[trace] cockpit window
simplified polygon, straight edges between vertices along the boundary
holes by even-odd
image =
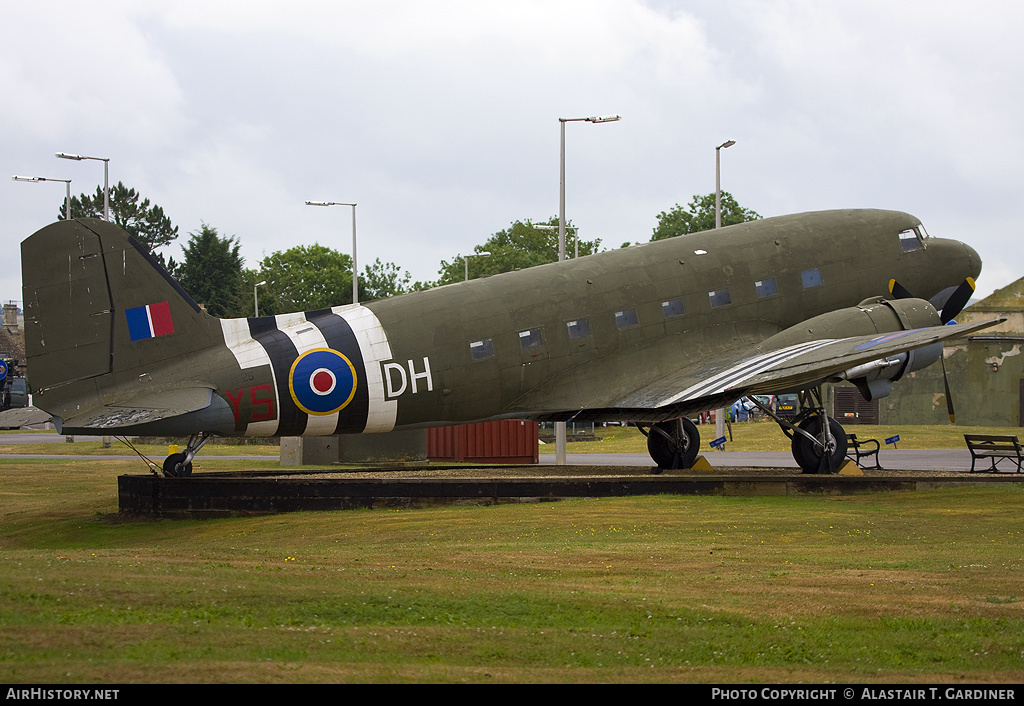
[[[922,224],[917,226],[900,232],[899,237],[903,251],[908,252],[925,247],[925,242],[928,236]]]

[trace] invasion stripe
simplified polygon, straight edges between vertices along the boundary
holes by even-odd
[[[269,355],[264,347],[254,339],[251,333],[248,319],[221,319],[220,321],[226,345],[235,357],[242,370],[269,365],[274,386],[274,394],[277,395],[276,373]],[[276,436],[279,424],[277,412],[280,408],[280,398],[274,400],[275,419],[253,422],[244,427],[244,422],[238,422],[239,426],[238,431],[255,436]]]
[[[357,378],[355,391],[350,402],[339,412],[325,419],[333,419],[332,434],[353,434],[362,433],[366,428],[369,400],[366,366],[359,342],[349,323],[330,309],[325,309],[306,313],[306,319],[318,328],[328,347],[345,356],[355,368]]]
[[[280,330],[278,318],[283,319],[287,324],[290,314],[279,317],[269,317],[251,318],[247,320],[252,337],[263,346],[269,356],[274,374],[278,406],[279,423],[277,433],[282,436],[300,436],[304,434],[308,415],[297,407],[291,397],[288,387],[288,378],[291,364],[299,355],[294,343],[289,336]]]
[[[669,405],[681,400],[689,400],[720,393],[740,382],[782,363],[806,353],[831,344],[835,341],[830,339],[799,344],[767,353],[747,360],[679,393],[659,403],[659,407]]]

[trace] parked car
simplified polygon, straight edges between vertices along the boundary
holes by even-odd
[[[799,411],[798,395],[794,394],[777,395],[777,413],[780,417],[789,419],[795,417]]]

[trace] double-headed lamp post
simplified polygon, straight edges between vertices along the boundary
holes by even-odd
[[[42,182],[64,182],[66,186],[65,213],[65,219],[71,220],[71,209],[70,211],[71,200],[70,187],[71,179],[58,179],[38,177],[29,177],[13,175],[11,180],[26,182],[31,182],[35,183]]]
[[[579,257],[579,228],[576,226],[565,226],[566,230],[572,230],[574,237],[574,259]],[[546,225],[533,225],[532,227],[536,229],[549,230],[557,230],[558,226]]]
[[[716,147],[716,200],[715,207],[716,229],[721,228],[721,205],[720,160],[721,150],[732,146],[736,143],[735,140],[729,140]],[[721,439],[725,434],[725,410],[723,408],[716,411],[716,439]]]
[[[567,122],[580,122],[601,123],[619,121],[622,117],[618,115],[608,115],[576,118],[559,118],[560,126],[560,175],[559,198],[559,261],[565,261],[565,126]],[[566,422],[555,422],[556,452],[556,465],[566,465]]]
[[[358,303],[358,274],[356,248],[356,203],[329,202],[327,201],[306,201],[305,204],[312,206],[336,206],[334,205],[349,206],[352,208],[352,304]]]
[[[488,251],[483,251],[481,252],[475,253],[463,256],[465,268],[465,277],[464,281],[468,281],[469,277],[468,268],[468,264],[469,258],[475,257],[479,257],[484,258],[488,257],[492,254]]]
[[[58,152],[54,155],[59,158],[67,159],[76,161],[89,160],[102,161],[104,164],[104,220],[110,222],[109,205],[109,158],[103,158]]]

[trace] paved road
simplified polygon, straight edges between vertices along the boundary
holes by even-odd
[[[971,455],[966,449],[917,450],[883,450],[879,454],[880,465],[887,470],[909,470],[930,471],[934,470],[957,471],[969,471],[971,467]],[[743,467],[799,468],[789,451],[775,452],[709,452],[703,455],[714,468]],[[653,465],[648,454],[567,454],[567,463],[579,465],[606,465],[649,466]],[[554,454],[541,454],[540,464],[554,464]],[[1004,461],[999,468],[1016,470],[1016,466]],[[983,467],[979,460],[977,468]]]
[[[880,464],[885,470],[932,471],[968,471],[971,467],[971,458],[967,449],[914,450],[884,449],[879,452]],[[798,468],[789,451],[769,452],[718,452],[711,451],[703,455],[714,468],[745,467]],[[567,454],[568,465],[653,466],[650,457],[644,453],[591,454]],[[0,435],[0,444],[49,443],[66,444],[64,435],[47,432],[43,433],[17,433]],[[107,456],[55,454],[0,454],[0,458],[50,458],[77,459],[124,458],[125,454]],[[217,458],[244,460],[266,460],[274,457],[249,455],[217,456]],[[540,454],[540,465],[554,465],[554,454]],[[999,468],[1007,472],[1017,470],[1013,464],[1005,460]],[[97,441],[102,438],[98,436],[75,436],[76,441]],[[979,460],[978,469],[984,467]]]

